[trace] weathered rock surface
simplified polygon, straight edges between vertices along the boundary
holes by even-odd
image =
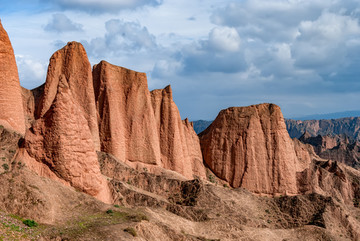
[[[110,191],[106,181],[101,174],[96,152],[90,129],[87,121],[83,114],[83,110],[74,97],[65,75],[61,75],[58,81],[57,92],[54,97],[53,103],[49,107],[47,112],[43,114],[41,118],[37,120],[27,132],[25,138],[25,145],[28,155],[35,160],[27,160],[28,166],[42,175],[55,179],[54,174],[57,178],[82,191],[96,197],[105,202],[111,202],[111,196]]]
[[[22,87],[22,96],[24,112],[26,129],[30,128],[32,124],[35,120],[35,113],[38,111],[39,103],[43,95],[44,91],[44,86],[45,84],[42,85],[34,89],[30,90],[27,89]]]
[[[7,33],[3,27],[0,19],[0,88],[0,124],[19,133],[23,135],[25,134],[25,121],[21,94],[21,90],[16,62],[14,52],[10,41]]]
[[[233,107],[221,111],[215,120],[200,136],[201,146],[205,162],[217,176],[229,182],[232,187],[243,187],[255,193],[268,194],[297,194],[298,190],[296,181],[297,163],[297,157],[295,152],[293,143],[288,134],[280,108],[273,104],[262,104],[246,107]]]
[[[44,92],[39,104],[35,118],[43,117],[53,103],[56,96],[59,83],[61,76],[64,75],[65,79],[68,83],[70,89],[75,103],[80,107],[81,113],[86,119],[92,135],[92,137],[96,150],[100,150],[100,145],[96,111],[91,67],[85,49],[80,43],[74,42],[69,42],[65,47],[54,53],[50,60],[46,82],[44,88]]]
[[[192,178],[194,174],[201,177],[206,177],[205,169],[202,163],[202,156],[198,138],[192,126],[188,120],[182,121],[177,107],[173,100],[171,87],[169,86],[163,89],[153,90],[151,93],[153,106],[159,134],[162,167],[178,172],[189,178]]]
[[[96,104],[99,115],[99,125],[101,145],[101,150],[112,154],[133,167],[141,168],[145,168],[152,172],[156,172],[155,168],[158,167],[172,170],[181,174],[188,178],[193,178],[193,175],[205,177],[205,169],[202,163],[202,157],[198,138],[191,125],[188,121],[182,122],[178,109],[172,99],[171,87],[159,90],[149,91],[145,74],[137,72],[124,68],[112,65],[102,60],[98,65],[94,65],[93,74]]]
[[[160,153],[159,138],[157,131],[155,118],[151,103],[151,97],[149,92],[145,73],[141,73],[113,65],[103,61],[93,67],[93,74],[96,104],[99,116],[99,125],[101,145],[101,150],[112,154],[122,161],[138,162],[142,162],[147,164],[160,165]]]

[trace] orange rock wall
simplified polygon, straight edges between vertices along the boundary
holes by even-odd
[[[10,41],[7,33],[3,27],[0,19],[0,124],[6,127],[23,135],[25,134],[25,120],[22,102],[21,90],[16,62],[14,52]]]
[[[255,193],[268,194],[296,194],[298,191],[296,181],[297,158],[292,141],[287,132],[282,114],[279,107],[273,104],[262,104],[245,107],[233,107],[221,111],[215,120],[205,132],[200,136],[201,146],[205,162],[218,177],[227,181],[234,187],[243,187]]]
[[[63,48],[54,53],[50,60],[43,96],[39,104],[38,112],[35,117],[40,118],[48,111],[54,100],[57,92],[57,88],[61,75],[64,75],[66,81],[67,81],[73,97],[76,104],[80,107],[82,114],[86,119],[92,135],[96,150],[100,150],[100,145],[96,111],[91,67],[85,49],[80,43],[74,42],[70,42]]]

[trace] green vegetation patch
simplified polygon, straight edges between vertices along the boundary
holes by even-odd
[[[33,220],[27,219],[23,221],[23,225],[24,224],[29,227],[37,227],[38,225],[38,223]]]

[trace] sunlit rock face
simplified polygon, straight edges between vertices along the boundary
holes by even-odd
[[[17,132],[23,135],[25,134],[25,120],[22,102],[21,90],[16,62],[14,52],[9,38],[7,33],[3,27],[0,19],[0,88],[0,124],[7,128]]]

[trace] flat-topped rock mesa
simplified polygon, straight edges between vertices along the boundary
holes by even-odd
[[[80,43],[74,42],[69,42],[66,46],[54,53],[50,59],[47,76],[42,96],[35,110],[35,119],[43,117],[52,105],[56,96],[60,79],[62,75],[63,75],[68,83],[75,104],[79,106],[81,113],[87,121],[96,150],[100,150],[100,143],[94,94],[91,65],[90,64],[85,49]]]
[[[170,87],[168,87],[163,90],[156,90],[150,93],[148,89],[146,74],[113,65],[103,61],[93,67],[93,75],[96,104],[99,116],[99,125],[101,145],[101,150],[112,154],[120,160],[125,162],[134,167],[141,168],[146,168],[152,171],[158,167],[172,170],[181,174],[187,178],[193,178],[194,175],[205,177],[205,169],[202,163],[202,158],[199,141],[194,131],[187,127],[191,124],[184,125],[181,120],[179,112],[175,104],[172,99]]]
[[[261,104],[244,107],[233,107],[221,111],[215,120],[205,131],[200,134],[200,139],[204,160],[213,172],[220,178],[229,182],[232,187],[243,187],[254,193],[267,194],[298,194],[296,178],[297,166],[297,157],[295,152],[294,145],[288,134],[280,108],[273,104]]]
[[[170,85],[163,89],[159,89],[151,91],[152,103],[155,115],[159,135],[161,155],[161,162],[163,167],[167,169],[173,170],[182,174],[186,177],[191,178],[195,175],[202,177],[206,177],[205,170],[202,160],[202,155],[199,140],[193,128],[193,126],[187,119],[182,121],[177,107],[173,100],[171,87]]]
[[[0,19],[0,88],[0,124],[23,135],[25,134],[25,121],[23,108],[22,101],[21,90],[17,66],[16,64],[14,52],[9,38],[7,33],[3,27]]]
[[[98,198],[99,200],[110,203],[112,199],[109,187],[106,180],[101,173],[94,144],[88,122],[83,114],[83,110],[74,97],[65,75],[61,75],[57,83],[57,90],[52,104],[42,116],[34,122],[31,128],[26,132],[25,141],[25,146],[27,153],[20,157],[26,162],[29,167],[40,175],[51,178],[72,186],[79,190]]]

